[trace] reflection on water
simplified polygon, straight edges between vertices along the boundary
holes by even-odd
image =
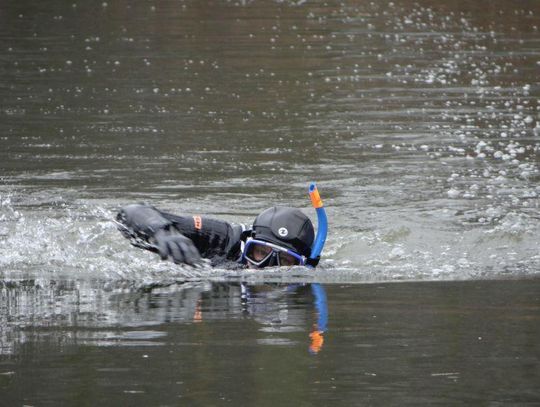
[[[89,404],[177,405],[179,401],[191,405],[213,405],[226,401],[240,403],[314,405],[355,405],[360,401],[376,405],[421,404],[536,404],[540,402],[538,362],[540,351],[537,339],[540,334],[540,281],[496,281],[351,285],[243,285],[239,283],[184,283],[168,286],[140,286],[99,282],[42,284],[38,281],[23,281],[2,286],[0,293],[0,391],[5,405],[78,404],[80,399]]]
[[[26,342],[57,341],[66,345],[119,346],[153,346],[164,345],[167,340],[167,333],[152,328],[166,323],[189,324],[231,319],[251,319],[262,326],[257,331],[266,334],[257,339],[257,343],[269,345],[291,345],[297,342],[287,338],[288,333],[306,332],[304,340],[312,353],[319,353],[324,343],[323,335],[327,328],[328,315],[324,288],[318,284],[261,285],[208,283],[181,283],[168,286],[147,286],[137,287],[129,283],[57,281],[53,282],[29,280],[2,284],[1,294],[2,326],[0,341],[0,354],[16,354]]]

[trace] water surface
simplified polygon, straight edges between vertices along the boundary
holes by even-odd
[[[122,204],[143,200],[170,211],[208,214],[247,224],[262,210],[276,204],[302,207],[312,216],[306,194],[308,182],[317,180],[330,212],[331,226],[326,259],[334,274],[360,271],[379,279],[464,279],[505,274],[536,274],[538,270],[538,117],[540,46],[538,33],[540,8],[536,2],[493,1],[484,7],[468,3],[412,2],[193,1],[135,2],[119,1],[90,4],[57,0],[38,5],[29,1],[5,3],[0,18],[2,120],[0,126],[2,269],[37,276],[75,268],[102,278],[124,273],[144,274],[156,262],[134,253],[106,222]]]
[[[0,7],[0,385],[8,405],[109,404],[155,405],[240,403],[351,404],[538,404],[538,353],[539,195],[540,5],[537,1],[450,2],[397,0],[389,2],[290,0],[138,1],[118,0],[102,2],[7,0]],[[314,219],[307,195],[308,183],[316,180],[328,210],[331,229],[318,271],[276,270],[257,274],[205,268],[193,269],[158,261],[155,255],[130,247],[110,221],[120,206],[144,201],[174,213],[203,214],[249,224],[261,210],[274,205],[298,206]],[[310,285],[322,284],[327,299],[328,325],[315,335],[321,312]],[[257,288],[253,297],[242,293],[241,282]]]
[[[351,285],[307,285],[218,283],[186,283],[157,287],[139,287],[99,282],[78,283],[57,281],[53,286],[30,281],[2,289],[3,332],[0,338],[0,387],[5,405],[119,405],[226,405],[231,403],[266,405],[434,405],[534,405],[540,403],[538,362],[540,354],[538,342],[540,310],[539,280]]]

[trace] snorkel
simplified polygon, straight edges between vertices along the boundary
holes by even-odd
[[[269,266],[287,266],[300,265],[313,269],[318,265],[327,235],[327,216],[321,199],[315,183],[310,183],[309,192],[312,204],[316,211],[318,220],[317,234],[314,239],[313,225],[309,218],[299,209],[284,207],[272,207],[259,214],[255,220],[252,227],[244,236],[243,244],[240,262],[253,268],[261,268]],[[273,260],[277,260],[277,265]]]
[[[309,190],[308,190],[312,204],[316,211],[318,223],[317,232],[316,237],[312,246],[310,256],[307,263],[307,267],[312,269],[315,268],[318,263],[323,248],[326,240],[328,223],[326,213],[316,185],[313,181],[309,186]]]

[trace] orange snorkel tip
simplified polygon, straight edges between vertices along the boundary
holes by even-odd
[[[312,183],[309,188],[309,193],[312,205],[315,209],[323,207],[323,203],[315,183]]]

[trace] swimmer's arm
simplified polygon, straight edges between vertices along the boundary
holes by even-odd
[[[147,241],[155,235],[157,231],[163,230],[167,230],[171,227],[172,222],[164,217],[157,209],[149,205],[137,204],[133,204],[122,208],[117,215],[116,222],[126,229],[120,228],[120,229],[124,235],[129,234],[126,237],[130,238],[135,236],[144,240]]]
[[[162,212],[161,214],[168,220],[172,222],[173,227],[185,236],[192,240],[202,257],[209,258],[226,258],[230,260],[235,260],[240,256],[242,234],[246,228],[242,225],[235,225],[225,221],[205,216],[178,216]]]
[[[132,245],[158,253],[163,260],[170,259],[178,264],[185,263],[191,265],[195,265],[200,263],[200,254],[197,247],[194,245],[192,240],[182,234],[175,226],[171,220],[166,218],[162,213],[152,206],[136,204],[124,207],[119,212],[116,219],[116,223],[119,229],[125,237],[129,239]]]
[[[167,213],[148,205],[137,204],[127,206],[121,209],[116,220],[120,230],[135,246],[158,252],[155,246],[155,236],[159,231],[164,230],[170,233],[178,233],[191,240],[200,254],[205,258],[224,257],[231,259],[235,259],[239,256],[241,248],[241,236],[245,228],[240,225],[233,225],[224,221],[206,217],[194,216],[180,216]]]

